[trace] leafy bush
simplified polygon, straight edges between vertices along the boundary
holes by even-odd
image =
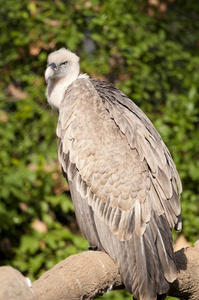
[[[131,97],[148,115],[160,133],[172,154],[183,183],[182,208],[183,224],[183,232],[189,241],[193,242],[198,239],[199,225],[198,185],[199,171],[199,95],[198,91],[199,73],[198,38],[199,25],[196,21],[199,16],[199,9],[197,1],[150,1],[106,0],[44,1],[10,0],[6,2],[0,1],[1,6],[0,65],[1,70],[0,95],[0,162],[1,166],[0,181],[0,252],[1,264],[11,264],[33,279],[69,255],[86,249],[88,245],[78,231],[67,185],[62,178],[57,159],[57,142],[55,132],[57,117],[47,106],[45,98],[45,84],[43,76],[48,53],[62,47],[66,47],[75,52],[81,57],[82,71],[89,73],[91,76],[110,80]],[[121,297],[119,293],[111,293],[103,297],[109,299]]]

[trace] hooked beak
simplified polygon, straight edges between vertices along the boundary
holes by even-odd
[[[45,80],[47,84],[49,80],[49,79],[53,77],[56,73],[57,69],[56,65],[53,63],[51,63],[47,68],[45,72]]]

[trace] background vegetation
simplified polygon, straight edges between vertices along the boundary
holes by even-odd
[[[88,73],[94,78],[108,79],[113,82],[138,104],[154,123],[171,152],[183,183],[182,207],[183,233],[189,241],[193,242],[199,238],[199,86],[199,9],[198,0],[79,0],[54,1],[28,0],[0,0],[0,66],[1,70],[0,93],[0,259],[1,265],[12,265],[34,280],[59,261],[70,255],[86,249],[88,245],[79,233],[67,185],[62,178],[57,159],[57,141],[55,131],[58,116],[46,104],[44,75],[47,54],[61,47],[66,47],[75,52],[81,57],[82,71]],[[113,299],[121,299],[120,292],[112,292],[102,298]]]

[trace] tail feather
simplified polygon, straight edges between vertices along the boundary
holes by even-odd
[[[165,280],[158,253],[154,240],[150,225],[151,224],[147,224],[146,230],[143,236],[141,238],[135,234],[131,242],[131,246],[133,250],[133,255],[135,256],[136,266],[137,267],[136,272],[136,279],[133,283],[132,290],[134,297],[141,300],[153,300],[157,299],[157,294],[163,294],[167,292],[169,288],[169,283]]]
[[[116,263],[120,272],[126,290],[132,294],[136,299],[143,300],[154,300],[158,299],[158,295],[162,295],[166,294],[169,288],[169,282],[175,280],[176,276],[176,270],[174,261],[170,228],[164,216],[152,216],[149,222],[147,223],[145,233],[140,237],[134,232],[131,238],[127,241],[120,241],[116,236],[111,233],[106,225],[95,216],[94,217],[96,228],[102,248],[109,254]]]
[[[136,298],[144,300],[144,299],[148,300],[155,299],[157,294],[154,279],[154,260],[152,256],[153,254],[149,250],[145,240],[145,234],[141,237],[136,236],[138,235],[134,235],[134,254],[136,258],[136,264],[137,270],[136,269],[137,278],[137,292],[133,292],[133,294]]]
[[[176,269],[174,259],[172,243],[173,245],[171,231],[168,223],[164,216],[157,216],[155,213],[147,224],[144,234],[140,237],[134,232],[130,240],[126,241],[123,241],[122,252],[122,256],[119,250],[121,263],[119,269],[127,291],[133,294],[136,299],[143,300],[157,300],[158,295],[162,295],[163,299],[169,288],[169,282],[173,282],[176,278]]]
[[[176,269],[172,244],[173,246],[172,234],[171,230],[167,221],[164,216],[165,215],[158,216],[154,214],[150,221],[150,225],[153,233],[154,239],[157,249],[159,258],[164,275],[168,282],[172,282],[176,279],[177,275],[177,271]]]

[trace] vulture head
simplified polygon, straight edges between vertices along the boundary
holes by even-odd
[[[79,74],[80,67],[79,66],[79,57],[74,53],[64,48],[62,48],[52,53],[48,57],[47,64],[47,68],[45,72],[45,80],[48,85],[46,95],[49,103],[54,110],[59,110],[60,104],[63,97],[63,94],[67,87],[75,80],[76,80]]]
[[[74,80],[78,77],[79,71],[79,57],[74,53],[64,48],[62,48],[52,53],[48,56],[47,67],[45,74],[45,78],[47,83],[51,80],[67,79],[71,78]]]

